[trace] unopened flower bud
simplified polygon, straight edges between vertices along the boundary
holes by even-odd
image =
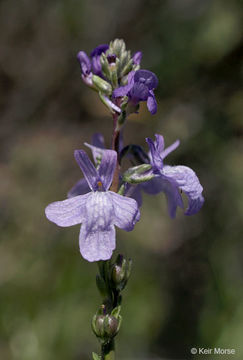
[[[126,285],[130,275],[132,262],[131,259],[127,260],[122,255],[118,255],[118,256],[114,265],[113,266],[111,275],[112,279],[113,282],[116,288],[120,291],[124,289]],[[115,316],[115,313],[111,314]],[[118,314],[119,316],[119,311]]]
[[[117,265],[116,264],[113,268],[112,275],[112,280],[113,280],[115,284],[119,284],[124,280],[125,274],[125,269]]]
[[[118,255],[116,262],[113,267],[112,274],[112,279],[115,284],[118,285],[124,280],[126,272],[126,259],[124,259],[122,255]]]
[[[112,88],[110,84],[109,83],[98,76],[97,75],[93,75],[92,77],[92,81],[93,83],[100,92],[105,94],[106,95],[111,95],[112,91]]]
[[[119,320],[113,316],[111,315],[106,315],[104,322],[104,330],[106,335],[110,338],[114,337],[117,333],[118,332]]]
[[[132,58],[135,65],[140,65],[140,64],[142,57],[142,53],[141,51],[137,51],[133,56]]]
[[[118,57],[125,51],[126,47],[124,40],[120,39],[116,39],[110,44],[110,48],[113,54],[114,52]]]
[[[93,317],[92,324],[92,328],[94,332],[97,337],[102,338],[105,336],[104,323],[105,317],[107,316],[103,315],[96,315]]]
[[[121,73],[121,76],[125,76],[126,75],[132,70],[133,66],[133,61],[131,58],[124,67]]]
[[[122,320],[121,316],[119,315],[116,317],[112,315],[109,314],[105,315],[97,315],[97,314],[93,317],[92,324],[92,328],[94,332],[97,337],[104,341],[108,339],[113,338],[118,332],[121,324],[121,320]]]
[[[144,182],[151,180],[155,176],[151,170],[152,166],[149,164],[144,164],[140,165],[130,168],[124,173],[123,178],[124,181],[129,183],[136,184]]]
[[[91,73],[91,62],[87,54],[83,51],[79,51],[77,55],[77,59],[79,62],[83,75],[87,76],[88,75]]]

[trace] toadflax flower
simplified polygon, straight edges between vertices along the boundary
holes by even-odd
[[[80,251],[83,257],[90,262],[109,259],[112,255],[112,253],[115,248],[115,226],[130,232],[134,227],[135,223],[139,220],[140,214],[137,203],[134,199],[123,196],[108,190],[111,185],[117,161],[117,155],[115,151],[111,150],[104,150],[102,154],[102,158],[97,170],[84,150],[75,150],[74,155],[76,160],[81,169],[88,184],[90,192],[61,201],[52,203],[47,206],[45,212],[48,219],[59,226],[66,227],[78,224],[82,224],[80,232],[79,241]]]
[[[136,106],[140,101],[147,101],[147,107],[151,114],[155,114],[157,111],[157,104],[153,90],[158,86],[158,79],[156,75],[152,72],[147,70],[139,70],[137,71],[131,71],[128,75],[128,81],[127,85],[116,88],[113,93],[113,97],[117,98],[118,97],[122,97],[127,96],[131,104]]]
[[[136,185],[137,186],[128,185],[126,195],[135,198],[140,207],[142,203],[141,190],[142,190],[149,194],[154,195],[164,191],[168,204],[168,208],[171,218],[175,218],[177,206],[182,208],[184,207],[180,191],[183,191],[186,195],[188,199],[188,206],[185,212],[185,215],[194,215],[200,210],[204,202],[202,194],[203,189],[194,171],[190,168],[182,165],[176,166],[172,166],[164,165],[164,160],[168,154],[175,150],[180,145],[178,140],[167,148],[164,148],[164,139],[162,135],[155,134],[156,141],[153,141],[149,138],[146,139],[150,149],[149,155],[150,162],[155,177],[147,182]]]
[[[102,53],[106,51],[109,47],[107,44],[103,44],[98,46],[92,51],[90,56],[91,58],[90,60],[89,56],[83,51],[79,51],[77,55],[77,58],[79,62],[82,74],[82,78],[85,83],[90,86],[92,86],[92,75],[94,74],[103,77],[101,70],[100,57]]]

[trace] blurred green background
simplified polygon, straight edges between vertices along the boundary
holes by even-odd
[[[97,266],[82,259],[79,253],[78,242],[79,226],[62,229],[47,221],[44,215],[44,207],[51,202],[66,198],[66,193],[80,177],[81,173],[73,157],[73,150],[83,148],[83,141],[90,141],[93,132],[103,132],[108,146],[112,128],[111,119],[96,95],[82,84],[76,53],[81,49],[89,52],[100,43],[107,43],[116,37],[123,38],[132,52],[143,50],[142,67],[155,72],[160,80],[156,95],[159,105],[157,114],[152,117],[144,106],[138,115],[129,120],[125,130],[125,143],[133,142],[144,146],[146,136],[153,137],[155,132],[163,134],[167,145],[179,138],[182,145],[167,159],[167,163],[187,165],[196,171],[204,188],[205,204],[200,213],[188,218],[179,210],[175,221],[169,218],[163,193],[155,197],[144,196],[141,220],[131,234],[117,230],[117,249],[133,259],[134,265],[132,276],[125,292],[122,313],[124,321],[117,342],[117,359],[212,359],[220,356],[195,356],[190,353],[191,347],[208,347],[235,348],[237,354],[224,359],[243,359],[243,228],[243,117],[243,48],[242,35],[243,1],[175,0],[117,0],[95,1],[81,0],[2,0],[0,4],[0,179],[0,223],[1,229],[0,252],[0,360],[67,360],[90,359],[92,351],[99,351],[99,346],[90,328],[90,320],[100,302],[95,283]]]

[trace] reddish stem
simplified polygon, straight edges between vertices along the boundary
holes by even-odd
[[[118,114],[116,113],[117,114],[113,114],[113,125],[112,144],[112,150],[116,151],[117,153],[117,160],[116,167],[114,172],[113,181],[110,190],[116,192],[118,191],[119,183],[119,177],[120,167],[119,160],[120,162],[119,155],[119,150],[120,134],[120,130],[117,129]],[[118,103],[117,105],[119,106],[120,104]]]

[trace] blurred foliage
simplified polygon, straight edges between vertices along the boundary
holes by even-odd
[[[95,95],[87,89],[81,81],[76,56],[77,51],[82,49],[88,52],[99,43],[106,43],[117,37],[123,37],[132,51],[143,50],[143,67],[154,71],[161,82],[156,93],[159,104],[158,114],[153,117],[142,107],[140,115],[131,117],[125,131],[125,141],[144,145],[145,136],[152,137],[155,132],[164,134],[167,145],[179,137],[181,145],[168,159],[169,164],[184,164],[193,168],[204,186],[205,204],[201,212],[194,217],[185,217],[181,210],[174,221],[169,219],[163,194],[153,198],[145,196],[141,219],[132,233],[117,232],[118,250],[131,257],[134,262],[133,273],[124,296],[122,314],[124,319],[117,343],[118,359],[197,359],[190,352],[191,347],[207,347],[236,348],[234,359],[243,359],[243,305],[242,268],[243,258],[242,228],[243,220],[243,168],[242,164],[243,144],[243,88],[242,1],[210,0],[122,0],[114,1],[62,0],[56,1],[2,0],[0,4],[0,134],[1,138],[0,167],[0,218],[1,230],[0,253],[0,360],[19,360],[90,359],[92,351],[98,351],[98,344],[91,331],[90,321],[99,303],[99,296],[95,286],[96,265],[88,263],[81,258],[78,247],[78,227],[62,229],[47,221],[44,215],[44,207],[52,201],[64,199],[68,190],[80,178],[80,172],[73,158],[73,150],[83,147],[83,141],[89,141],[94,131],[104,133],[108,145],[112,126],[109,116]]]

